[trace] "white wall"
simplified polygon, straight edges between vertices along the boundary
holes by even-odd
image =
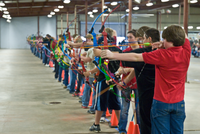
[[[11,23],[7,23],[6,20],[6,19],[1,18],[0,23],[0,48],[11,49],[25,49],[29,48],[29,46],[26,41],[26,38],[30,35],[35,34],[33,35],[37,35],[38,23],[37,19],[39,18],[37,17],[14,17],[13,19],[12,17]],[[43,35],[46,35],[47,33],[51,35],[56,36],[56,17],[49,18],[45,16],[44,16],[39,17],[40,34],[42,31]]]
[[[49,18],[45,16],[40,16],[39,19],[39,32],[42,36],[46,36],[46,34],[50,34],[51,36],[56,37],[56,16],[52,16],[52,18]]]

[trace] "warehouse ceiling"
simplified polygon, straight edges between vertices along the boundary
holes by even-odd
[[[86,1],[86,0],[75,0],[71,0],[71,2],[67,4],[63,2],[65,0],[3,0],[3,1],[0,2],[1,5],[1,2],[5,3],[5,5],[0,7],[1,8],[0,10],[7,8],[8,12],[2,11],[0,11],[0,16],[2,17],[4,13],[10,14],[11,17],[17,17],[38,16],[45,16],[49,14],[53,11],[59,6],[63,6],[65,7],[58,9],[60,10],[59,12],[55,12],[56,15],[65,14],[68,12],[69,14],[73,14],[74,12],[75,6],[77,7],[77,10],[78,14],[85,14],[84,6]],[[140,11],[141,10],[158,10],[171,7],[174,4],[183,4],[183,0],[170,0],[167,2],[161,2],[161,0],[141,0],[140,4],[137,3],[136,0],[131,0],[133,1],[132,5],[134,6],[132,7],[138,6]],[[101,11],[101,0],[87,0],[89,8],[88,6],[88,11],[92,11],[94,9],[98,9],[98,13],[102,12]],[[125,11],[128,7],[128,0],[117,0],[115,1],[122,4],[121,8],[118,8],[118,11]],[[103,0],[105,1],[105,5],[110,8],[112,9],[116,6],[112,6],[111,3],[115,0]],[[192,4],[191,2],[190,6],[193,7],[200,7],[200,2],[198,1],[199,2]],[[148,3],[151,2],[154,4],[151,6],[146,6],[147,2]],[[76,6],[76,5],[80,5],[78,6]]]

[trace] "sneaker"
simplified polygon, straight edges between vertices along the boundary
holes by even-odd
[[[90,131],[94,131],[97,132],[101,131],[100,126],[101,125],[97,125],[93,124],[89,129]]]
[[[60,81],[58,80],[58,82],[62,82]]]
[[[94,114],[95,114],[95,111],[88,110],[87,113]]]
[[[68,87],[66,86],[62,87],[65,89]],[[69,90],[68,88],[67,90]]]
[[[79,100],[82,100],[82,96],[79,96]]]
[[[100,119],[100,123],[104,123],[105,121],[105,117],[101,117]]]
[[[88,109],[88,107],[86,106],[82,106],[84,105],[80,106],[84,109]]]
[[[79,97],[79,94],[75,92],[73,92],[75,93],[71,95],[74,97]]]
[[[82,100],[81,100],[78,102],[82,104]]]
[[[125,132],[121,132],[120,134],[127,134]]]
[[[44,65],[47,66],[49,66],[49,64]]]

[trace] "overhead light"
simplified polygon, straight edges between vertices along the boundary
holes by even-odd
[[[150,2],[145,5],[147,6],[152,6],[154,4]]]
[[[99,11],[96,9],[94,9],[93,12],[96,13]]]
[[[6,11],[8,9],[6,8],[2,8],[3,11]]]
[[[197,27],[196,28],[196,29],[200,29],[200,26],[199,26]]]
[[[10,17],[10,16],[6,18],[8,19],[13,19]]]
[[[50,14],[48,15],[46,16],[50,18],[53,16]]]
[[[0,1],[0,6],[5,6],[5,3],[1,2]]]
[[[114,6],[118,4],[117,2],[112,2],[111,5]]]
[[[166,26],[163,28],[166,29],[168,27]]]
[[[197,3],[199,1],[197,0],[191,0],[190,3]]]
[[[5,14],[9,14],[9,12],[7,11],[2,12]]]
[[[129,12],[129,9],[126,9],[126,12]]]
[[[89,11],[88,13],[89,15],[93,14],[93,12]]]
[[[179,4],[173,4],[172,7],[174,8],[179,7]]]
[[[0,11],[2,11],[2,7],[0,7]]]
[[[53,10],[56,12],[58,12],[61,11],[57,8]]]
[[[55,12],[51,11],[50,14],[51,15],[55,15]]]
[[[93,18],[94,18],[94,15],[90,14],[90,17]]]
[[[161,2],[168,2],[170,0],[161,0]]]
[[[193,29],[193,26],[188,26],[188,29]]]
[[[70,4],[70,0],[64,0],[64,3],[68,4],[69,2]]]
[[[7,15],[3,14],[2,18],[3,16],[3,18],[7,18]]]
[[[61,9],[65,7],[63,5],[59,5],[61,6],[59,6],[57,7]]]
[[[103,9],[107,8],[106,4],[105,6],[104,4]]]
[[[108,12],[111,12],[111,10],[112,9],[108,8]]]
[[[10,23],[12,21],[8,19],[7,18],[7,22]]]
[[[139,10],[139,8],[140,7],[137,6],[133,7],[133,10]]]

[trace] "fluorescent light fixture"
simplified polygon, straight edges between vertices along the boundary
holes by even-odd
[[[50,18],[53,16],[50,14],[48,15],[46,16]]]
[[[193,26],[188,26],[188,29],[193,29]]]
[[[1,2],[0,1],[0,6],[5,6],[5,3]]]
[[[111,5],[114,6],[118,4],[117,2],[112,2]]]
[[[52,12],[51,10],[50,15],[55,15],[55,12]]]
[[[112,9],[108,8],[108,12],[111,12],[111,10]]]
[[[146,6],[152,6],[154,4],[150,2],[151,3],[147,3]]]
[[[61,6],[59,6],[57,7],[61,9],[65,7],[63,5],[59,5]]]
[[[129,12],[129,9],[126,9],[126,12]]]
[[[140,4],[141,2],[141,0],[136,0],[134,1]]]
[[[0,11],[2,11],[2,7],[0,7]]]
[[[8,19],[7,18],[7,22],[10,23],[12,21]]]
[[[99,11],[97,9],[93,9],[93,12],[96,13]]]
[[[161,2],[168,2],[170,0],[161,0]]]
[[[197,0],[191,0],[190,3],[197,3],[199,1]]]
[[[69,3],[72,1],[68,0],[64,0],[64,3],[68,4]]]
[[[7,11],[2,12],[5,14],[9,14],[9,12]]]
[[[173,4],[172,7],[174,8],[179,7],[179,4]]]
[[[58,12],[61,11],[57,8],[53,10],[56,12]]]
[[[8,9],[6,8],[2,8],[3,11],[6,11]]]
[[[196,29],[200,29],[200,26],[199,26],[197,27],[196,28]]]
[[[137,6],[133,7],[133,10],[139,10],[139,8],[140,7]]]
[[[106,6],[105,4],[103,7],[104,9],[108,7]]]
[[[8,19],[13,19],[10,17],[10,16],[6,18]]]
[[[89,16],[90,15],[94,13],[91,11],[88,12]]]
[[[91,14],[90,17],[93,18],[94,18],[94,15]]]
[[[166,29],[168,27],[166,26],[163,28]]]
[[[7,15],[3,14],[2,18],[3,16],[3,18],[7,18]]]

